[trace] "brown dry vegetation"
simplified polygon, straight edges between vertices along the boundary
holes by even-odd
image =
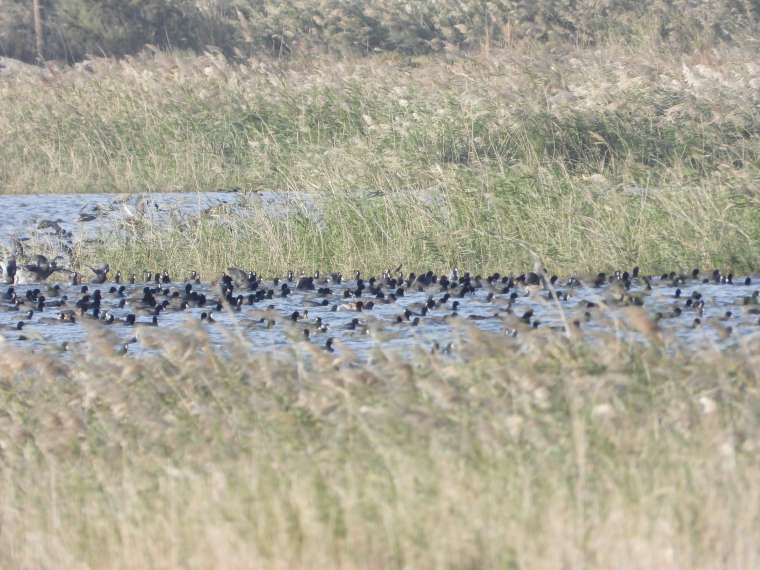
[[[286,57],[311,51],[350,54],[389,52],[412,54],[462,50],[475,51],[518,46],[532,42],[562,46],[603,45],[611,41],[635,45],[657,45],[670,52],[695,49],[739,41],[757,33],[760,16],[760,5],[750,0],[621,0],[601,2],[594,0],[419,0],[412,2],[377,0],[370,2],[338,0],[138,0],[129,2],[94,0],[40,0],[43,35],[42,58],[77,62],[89,54],[134,55],[148,44],[163,49],[180,49],[201,52],[214,45],[229,57],[244,58],[253,54]],[[3,0],[0,16],[0,54],[32,61],[38,57],[31,6],[27,0]]]
[[[161,353],[140,360],[117,355],[98,331],[90,347],[62,362],[58,356],[21,352],[5,347],[0,354],[0,476],[0,566],[19,568],[287,568],[308,567],[383,568],[753,568],[760,562],[756,537],[760,529],[758,406],[760,364],[756,339],[728,352],[708,346],[696,351],[667,338],[664,345],[644,346],[603,337],[593,344],[539,336],[511,339],[474,332],[463,330],[455,352],[467,362],[421,352],[406,363],[378,350],[367,364],[357,364],[345,347],[330,355],[300,342],[279,355],[255,355],[233,338],[226,354],[210,347],[202,332],[142,339]]]
[[[390,54],[367,58],[229,62],[217,54],[198,57],[158,54],[123,60],[94,60],[83,68],[0,80],[0,164],[0,187],[6,192],[205,190],[236,187],[246,190],[296,190],[315,194],[329,214],[324,224],[302,217],[254,216],[255,223],[236,216],[169,228],[143,228],[118,241],[112,235],[87,258],[106,256],[124,271],[164,268],[183,273],[193,268],[214,274],[235,263],[277,273],[291,269],[381,270],[397,262],[446,270],[455,264],[479,270],[523,268],[527,258],[524,243],[540,254],[556,272],[590,271],[639,265],[649,272],[715,266],[740,272],[757,271],[760,231],[758,183],[760,76],[756,48],[750,44],[676,55],[612,45],[596,48],[493,50],[485,57],[439,56],[405,59]]]
[[[506,178],[554,179],[589,186],[589,179],[610,186],[637,184],[646,187],[702,181],[712,186],[741,190],[754,185],[758,163],[758,90],[760,75],[755,47],[717,47],[700,53],[675,55],[613,45],[597,49],[549,48],[492,51],[488,57],[436,56],[408,59],[392,56],[276,61],[256,58],[237,65],[219,56],[145,55],[124,60],[94,60],[82,67],[0,79],[1,187],[3,192],[39,192],[212,190],[219,187],[240,187],[246,190],[418,189],[494,187]]]
[[[100,330],[69,355],[0,347],[0,566],[17,568],[332,567],[359,568],[752,568],[760,566],[758,348],[751,336],[734,348],[684,346],[672,338],[644,345],[607,337],[582,341],[540,336],[512,339],[464,330],[452,357],[420,352],[405,360],[378,350],[367,363],[357,362],[345,346],[332,355],[298,342],[277,355],[260,355],[233,338],[222,351],[193,331],[141,339],[155,351],[142,359],[117,354]],[[625,20],[603,30],[590,12],[573,15],[588,27],[542,43],[526,27],[512,46],[500,27],[492,42],[478,43],[476,14],[458,43],[473,50],[467,55],[446,45],[438,55],[355,57],[354,49],[335,49],[341,13],[321,24],[331,37],[313,61],[297,50],[282,61],[262,57],[255,41],[239,56],[145,53],[119,60],[93,59],[82,66],[0,76],[0,193],[130,192],[227,188],[308,191],[321,202],[318,218],[305,205],[284,218],[251,201],[249,214],[221,210],[159,228],[137,218],[131,228],[76,247],[75,262],[105,261],[124,272],[167,269],[177,276],[197,268],[209,277],[235,264],[266,274],[315,269],[379,271],[396,265],[445,271],[456,265],[479,271],[525,269],[535,251],[555,273],[641,267],[646,272],[716,266],[739,272],[756,271],[760,262],[760,198],[758,188],[760,67],[755,39],[723,44],[716,13],[729,23],[743,2],[723,2],[698,25],[663,19],[630,35]],[[298,31],[286,9],[257,23]],[[655,4],[680,11],[681,1]],[[663,41],[666,20],[675,42]]]

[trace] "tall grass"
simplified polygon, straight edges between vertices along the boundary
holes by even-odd
[[[138,359],[117,355],[102,331],[93,331],[90,347],[66,360],[38,351],[34,354],[4,346],[0,354],[0,477],[0,566],[12,568],[282,568],[286,567],[413,568],[754,568],[760,561],[756,537],[760,529],[758,406],[760,362],[755,338],[728,352],[708,346],[696,351],[669,340],[664,348],[625,343],[613,338],[594,344],[564,342],[538,332],[519,341],[465,330],[455,348],[457,358],[421,353],[405,364],[378,349],[368,364],[356,363],[345,347],[332,355],[298,342],[278,356],[256,355],[232,338],[223,352],[210,346],[203,332],[140,337],[146,346],[160,349],[156,355]]]
[[[668,51],[692,50],[735,41],[757,33],[760,7],[750,0],[618,0],[601,4],[596,0],[418,0],[414,2],[376,0],[371,3],[330,0],[145,0],[130,2],[103,2],[99,0],[48,0],[43,3],[44,58],[79,62],[93,53],[115,56],[133,55],[148,45],[164,48],[202,51],[214,45],[228,56],[239,58],[262,53],[281,58],[313,51],[352,54],[365,54],[386,51],[409,54],[465,50],[475,52],[536,42],[554,46],[599,45],[622,41],[634,45],[652,45]],[[33,62],[37,56],[32,12],[26,0],[4,0],[0,18],[0,54]]]
[[[138,335],[151,352],[139,358],[122,356],[102,329],[70,355],[0,345],[0,566],[25,568],[322,567],[369,568],[750,568],[758,566],[759,470],[757,339],[749,336],[735,348],[684,346],[673,339],[647,346],[613,337],[570,341],[538,331],[515,339],[464,329],[451,356],[419,352],[406,361],[379,348],[362,363],[343,345],[333,354],[297,341],[279,354],[258,355],[233,335],[223,348],[214,348],[200,329],[188,331]],[[73,262],[106,261],[125,272],[167,269],[177,276],[198,268],[208,278],[234,264],[266,274],[314,269],[379,271],[402,263],[410,269],[522,270],[536,251],[552,272],[566,273],[641,266],[644,272],[716,266],[738,272],[757,271],[760,239],[756,49],[723,47],[671,60],[655,53],[611,47],[562,53],[494,50],[480,58],[436,57],[227,62],[219,56],[146,55],[121,61],[95,60],[84,67],[25,77],[0,77],[0,192],[207,190],[219,187],[310,192],[282,213],[266,209],[252,193],[244,212],[219,209],[159,226],[139,217],[93,244],[79,244]]]
[[[197,190],[238,187],[245,191],[290,190],[315,194],[324,205],[322,218],[256,215],[253,223],[229,212],[224,219],[200,220],[180,229],[154,228],[106,244],[94,253],[128,269],[151,265],[217,272],[234,263],[280,272],[291,268],[380,269],[392,264],[505,268],[526,263],[526,244],[561,272],[639,265],[653,271],[715,265],[748,272],[758,268],[758,158],[760,154],[760,75],[756,48],[750,44],[670,57],[640,48],[575,49],[558,56],[548,48],[491,52],[488,57],[443,56],[405,60],[394,56],[278,62],[266,59],[234,64],[213,53],[199,58],[157,53],[119,61],[102,59],[56,73],[0,78],[0,192],[41,192]],[[375,190],[384,193],[381,198],[362,198]]]
[[[573,271],[636,264],[659,270],[675,265],[719,265],[741,270],[757,269],[758,86],[760,81],[756,47],[724,47],[668,59],[657,53],[611,45],[597,50],[575,49],[559,57],[548,48],[490,52],[489,57],[468,58],[452,55],[403,60],[395,56],[279,62],[263,59],[235,65],[214,54],[198,57],[155,53],[121,61],[97,59],[80,68],[0,79],[0,192],[41,192],[195,190],[238,187],[246,191],[285,190],[314,193],[327,215],[321,223],[293,217],[228,224],[202,222],[191,229],[194,240],[181,243],[187,232],[154,231],[102,247],[99,253],[117,256],[125,268],[154,263],[177,269],[192,264],[215,272],[234,262],[277,270],[313,266],[375,269],[397,262],[505,268],[526,261],[524,241],[560,270]],[[380,191],[384,198],[361,198]]]
[[[639,194],[556,182],[552,177],[546,183],[506,176],[492,178],[481,187],[421,194],[410,192],[378,194],[332,191],[321,192],[317,200],[294,196],[282,212],[252,197],[242,209],[221,208],[193,217],[159,223],[146,218],[133,219],[122,230],[105,232],[100,240],[77,249],[79,267],[105,261],[126,274],[167,269],[177,277],[198,269],[208,278],[216,277],[232,265],[254,269],[265,275],[283,274],[289,270],[312,272],[316,270],[381,272],[402,263],[408,271],[430,269],[447,273],[454,266],[479,271],[525,271],[533,267],[532,251],[541,256],[549,270],[563,275],[640,266],[644,272],[689,271],[694,267],[718,268],[739,273],[755,273],[760,267],[760,232],[760,197],[706,184],[689,187],[666,187]]]
[[[670,58],[643,48],[630,51],[623,47],[565,50],[560,56],[548,48],[492,51],[488,57],[439,56],[405,60],[396,56],[277,62],[262,59],[234,65],[220,56],[145,55],[118,61],[104,59],[42,75],[0,79],[0,192],[16,192],[208,190],[220,187],[275,190],[464,188],[506,173],[545,178],[551,176],[581,181],[594,175],[610,182],[654,186],[667,182],[710,178],[719,173],[722,181],[740,185],[757,177],[759,115],[757,49],[749,45],[743,48],[720,47],[700,54]]]

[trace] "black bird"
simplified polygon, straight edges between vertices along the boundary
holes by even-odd
[[[63,260],[60,256],[50,261],[43,255],[35,255],[29,263],[16,267],[15,277],[16,283],[34,283],[44,281],[54,273],[58,271],[65,271],[64,268],[58,265],[58,260]]]
[[[305,276],[299,278],[296,288],[298,290],[315,290],[314,277],[309,277]]]
[[[109,264],[105,263],[96,267],[89,267],[95,275],[91,282],[97,284],[101,284],[106,282],[108,274],[110,269]]]

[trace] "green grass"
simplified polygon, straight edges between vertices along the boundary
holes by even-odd
[[[0,435],[0,563],[3,567],[68,568],[280,568],[284,567],[405,568],[681,568],[756,567],[760,558],[757,543],[759,511],[758,367],[756,342],[725,352],[709,346],[695,352],[667,339],[664,347],[632,345],[611,338],[591,345],[533,333],[518,341],[464,330],[455,350],[467,363],[421,352],[406,364],[378,350],[368,364],[359,364],[344,347],[332,356],[297,342],[278,356],[255,355],[233,340],[226,355],[210,346],[202,333],[141,338],[161,353],[143,360],[115,355],[102,331],[90,336],[91,345],[67,364],[38,350],[34,355],[5,346],[1,352]]]
[[[747,180],[757,176],[760,124],[755,48],[717,48],[708,55],[681,56],[676,61],[642,49],[631,52],[614,46],[596,50],[571,50],[560,58],[549,50],[492,51],[489,57],[436,56],[409,60],[386,56],[342,60],[324,56],[313,61],[229,63],[218,57],[148,56],[120,61],[94,60],[90,72],[69,68],[49,76],[0,80],[0,164],[0,192],[67,192],[206,191],[221,187],[240,187],[246,190],[403,189],[460,188],[474,179],[517,173],[525,176],[570,178],[579,183],[596,174],[611,182],[650,186],[706,179]]]
[[[224,219],[195,221],[182,228],[147,228],[119,241],[109,234],[103,245],[81,251],[82,258],[104,257],[123,270],[140,270],[149,266],[217,273],[233,263],[274,271],[317,268],[379,270],[389,265],[517,269],[529,259],[526,247],[538,252],[556,271],[569,272],[638,265],[654,271],[700,265],[751,271],[758,269],[760,223],[756,214],[760,123],[756,47],[749,44],[666,58],[656,52],[611,45],[601,48],[567,50],[560,59],[550,48],[491,50],[483,56],[439,55],[406,60],[392,55],[343,59],[321,56],[310,62],[255,60],[236,65],[216,56],[154,55],[122,60],[93,60],[90,67],[0,80],[0,192],[87,192],[200,191],[237,187],[245,191],[286,190],[313,193],[327,214],[320,224],[293,215],[285,220],[259,213],[253,224],[231,214]],[[359,198],[380,191],[384,198]]]
[[[552,177],[546,185],[533,179],[504,176],[482,181],[484,186],[428,194],[400,193],[373,195],[326,191],[319,195],[321,213],[315,215],[313,206],[297,197],[284,214],[263,206],[254,197],[243,211],[218,210],[202,216],[158,225],[144,219],[118,233],[110,231],[98,242],[79,249],[79,267],[105,261],[126,274],[167,269],[175,276],[185,276],[195,269],[210,280],[231,266],[251,268],[265,275],[283,274],[289,270],[312,272],[319,270],[380,272],[402,263],[407,271],[449,271],[453,266],[478,272],[527,270],[533,266],[532,251],[541,257],[550,271],[563,275],[639,267],[646,272],[689,271],[693,266],[748,274],[760,269],[760,223],[758,194],[741,194],[719,187],[660,188],[637,196],[609,188],[578,187],[570,183],[555,184]]]

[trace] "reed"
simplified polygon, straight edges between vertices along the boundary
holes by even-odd
[[[316,57],[311,60],[254,59],[234,64],[217,55],[146,54],[121,60],[95,59],[77,67],[0,78],[0,193],[187,191],[231,188],[319,192],[324,190],[467,189],[488,185],[490,179],[507,174],[532,179],[566,179],[589,186],[635,185],[649,188],[699,181],[741,189],[751,187],[758,170],[758,72],[756,46],[718,47],[709,52],[666,57],[656,52],[613,45],[598,49],[567,49],[560,58],[550,48],[491,50],[489,57],[431,56],[412,59],[389,55],[361,58]]]
[[[261,53],[280,58],[313,52],[361,55],[383,52],[410,54],[461,51],[489,53],[495,47],[517,48],[534,42],[561,48],[576,46],[598,46],[616,42],[652,47],[672,53],[712,47],[719,44],[738,41],[757,34],[760,8],[751,1],[723,0],[621,0],[600,6],[596,0],[576,0],[572,2],[549,0],[419,0],[413,3],[379,0],[370,4],[330,0],[241,0],[231,3],[225,0],[141,0],[140,4],[110,3],[94,0],[49,0],[43,4],[41,20],[26,0],[5,0],[0,17],[0,53],[31,62],[41,51],[46,58],[78,62],[93,53],[117,56],[133,55],[148,45],[155,48],[203,51],[214,45],[226,55],[238,58]],[[35,42],[38,26],[48,31],[43,51]]]
[[[97,192],[204,191],[220,188],[311,193],[324,211],[321,219],[256,215],[254,223],[234,214],[170,228],[152,228],[84,250],[82,256],[108,256],[124,269],[141,271],[146,264],[216,273],[234,263],[275,271],[313,268],[378,270],[400,262],[448,270],[452,265],[501,269],[521,266],[527,261],[525,243],[558,271],[575,272],[637,264],[652,271],[700,265],[744,271],[757,270],[758,234],[757,204],[759,77],[756,48],[751,44],[665,58],[657,52],[611,44],[597,49],[577,48],[558,58],[551,48],[490,50],[488,56],[437,55],[410,59],[388,54],[365,58],[255,59],[235,64],[219,56],[152,53],[121,60],[97,59],[77,68],[0,79],[0,192]]]
[[[760,364],[755,338],[727,351],[714,346],[686,347],[670,337],[655,346],[605,337],[572,343],[538,331],[515,339],[462,329],[451,356],[418,351],[403,360],[378,348],[367,363],[358,361],[345,346],[331,355],[308,343],[294,343],[278,354],[256,354],[232,333],[223,350],[211,346],[204,332],[190,328],[183,333],[146,335],[139,339],[154,355],[120,356],[103,330],[93,330],[88,343],[64,358],[50,351],[21,351],[5,345],[0,353],[0,475],[0,564],[5,567],[114,568],[300,567],[391,568],[555,568],[559,565],[592,568],[676,568],[757,567],[760,557],[757,545],[760,465],[757,412]]]
[[[484,181],[484,186],[463,191],[361,193],[326,190],[314,196],[294,195],[282,209],[266,206],[254,195],[240,208],[216,208],[197,217],[175,217],[158,223],[148,216],[133,218],[123,227],[103,234],[97,242],[80,244],[76,251],[76,266],[89,274],[85,266],[107,261],[124,274],[166,270],[179,278],[197,270],[211,280],[233,265],[265,275],[281,275],[287,272],[342,271],[349,275],[358,270],[377,274],[401,264],[409,271],[447,272],[454,266],[477,272],[523,272],[533,268],[532,251],[543,258],[550,272],[565,275],[641,267],[644,272],[689,271],[694,267],[719,268],[726,272],[755,273],[760,267],[760,234],[760,197],[711,186],[678,187],[633,194],[606,188],[591,189],[550,178],[548,183],[505,176]]]

